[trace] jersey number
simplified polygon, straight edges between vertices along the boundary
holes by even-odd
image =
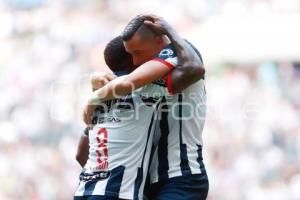
[[[98,132],[97,133],[96,139],[98,144],[98,149],[96,150],[97,154],[97,169],[99,169],[104,170],[108,168],[108,159],[107,138],[107,129],[105,128],[100,128]]]

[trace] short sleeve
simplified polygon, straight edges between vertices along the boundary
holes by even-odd
[[[175,67],[178,63],[177,55],[174,46],[171,44],[169,44],[161,50],[159,54],[153,59],[151,60],[157,61],[162,63],[171,70]]]

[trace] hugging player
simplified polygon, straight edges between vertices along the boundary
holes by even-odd
[[[112,168],[97,171],[105,178],[98,180],[92,180],[88,179],[84,181],[84,191],[74,194],[89,199],[98,194],[97,199],[109,197],[131,199],[142,199],[142,192],[147,170],[147,165],[150,155],[149,149],[152,145],[152,139],[155,125],[152,119],[159,104],[163,105],[163,110],[177,103],[185,102],[195,105],[195,109],[199,109],[200,116],[196,115],[190,120],[184,120],[185,110],[184,106],[178,106],[174,108],[180,117],[173,116],[166,112],[161,112],[161,118],[155,131],[159,131],[161,135],[158,143],[155,147],[150,169],[150,199],[205,199],[208,191],[208,182],[201,156],[202,143],[201,134],[204,122],[200,117],[205,117],[205,106],[199,108],[196,104],[201,102],[205,103],[206,98],[203,78],[204,70],[200,55],[185,41],[181,39],[175,31],[161,18],[150,16],[138,16],[131,21],[124,31],[123,38],[126,51],[131,54],[135,65],[141,65],[131,73],[122,77],[114,79],[101,88],[95,91],[89,103],[102,102],[114,98],[113,89],[119,94],[125,95],[132,91],[130,87],[139,88],[146,84],[142,89],[149,97],[153,91],[160,94],[158,101],[152,104],[151,119],[145,117],[151,121],[148,127],[149,122],[140,123],[144,118],[144,111],[143,118],[130,124],[140,131],[130,143],[133,148],[126,153],[122,147],[122,153],[129,157],[124,157],[114,160],[114,150],[120,147],[107,148],[114,138],[109,130],[103,131],[105,124],[96,124],[90,134],[90,144],[93,133],[95,137],[102,130],[100,134],[105,140],[100,142],[103,146],[94,148],[97,156],[97,150],[104,150],[101,155],[106,155],[101,161],[102,166],[112,166]],[[136,141],[145,146],[141,160],[129,159],[133,155],[137,158],[139,151]],[[158,81],[154,84],[150,83],[166,74],[176,65],[175,69],[166,76],[166,82]],[[144,97],[138,91],[133,91],[129,99]],[[87,105],[85,115],[90,116],[93,111],[94,105]],[[170,92],[184,90],[180,93],[170,96],[165,91],[167,86]],[[113,129],[119,137],[118,142],[122,141],[124,134],[117,134],[117,129]],[[141,142],[138,136],[143,135],[144,128],[148,133],[148,137],[141,137]],[[128,165],[132,160],[137,161],[135,168]],[[89,160],[93,161],[91,157],[93,148],[91,144]],[[90,124],[89,117],[85,117],[86,124]],[[114,161],[118,163],[118,167],[113,168]],[[191,93],[195,93],[194,98],[189,98]],[[105,141],[109,143],[105,150]],[[84,168],[84,173],[88,166],[88,162]],[[129,161],[121,165],[124,160]],[[131,175],[124,173],[131,171]],[[178,64],[176,58],[176,51],[178,58]],[[132,181],[127,179],[129,175]],[[117,168],[118,172],[113,171]]]

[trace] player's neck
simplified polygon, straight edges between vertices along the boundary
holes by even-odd
[[[166,36],[163,36],[162,40],[163,39],[162,45],[160,50],[161,50],[166,46],[171,43],[170,39]]]

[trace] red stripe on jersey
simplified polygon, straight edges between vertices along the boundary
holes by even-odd
[[[171,73],[168,73],[166,78],[166,82],[169,94],[171,95],[175,94],[174,93],[172,85],[172,78]]]
[[[174,65],[167,61],[160,58],[155,58],[151,60],[156,61],[157,61],[167,66],[171,72],[172,69],[173,71]]]

